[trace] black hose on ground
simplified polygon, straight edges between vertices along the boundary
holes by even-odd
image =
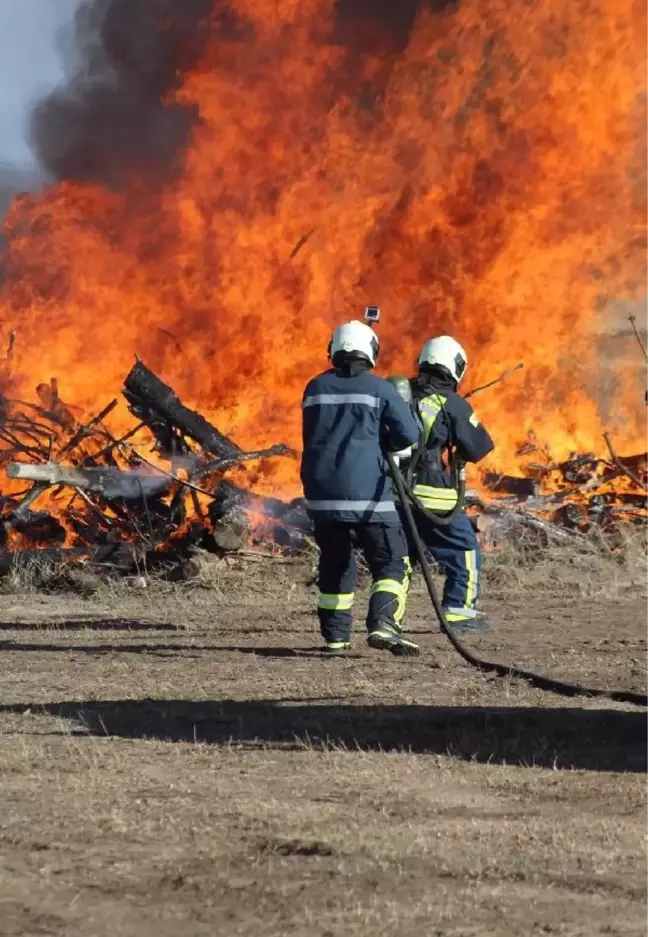
[[[509,676],[524,679],[536,688],[569,697],[584,696],[603,698],[644,707],[648,705],[648,695],[639,693],[586,687],[545,676],[510,665],[501,664],[484,660],[476,656],[466,648],[449,626],[437,595],[423,544],[417,530],[405,484],[400,471],[392,455],[388,453],[387,458],[391,474],[396,487],[409,532],[414,543],[429,596],[433,606],[442,631],[459,655],[470,665],[483,672],[492,672],[500,676]]]

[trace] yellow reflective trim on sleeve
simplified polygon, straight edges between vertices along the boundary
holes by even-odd
[[[476,414],[473,412],[469,418],[469,423],[475,428],[479,426],[480,422]]]
[[[317,607],[321,609],[330,610],[351,610],[354,600],[354,593],[340,594],[328,594],[320,592],[318,598]]]

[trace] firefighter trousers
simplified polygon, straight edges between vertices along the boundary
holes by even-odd
[[[480,573],[482,565],[482,557],[474,528],[466,514],[461,512],[449,526],[438,526],[415,510],[414,516],[418,532],[425,547],[445,573],[445,580],[442,604],[448,623],[467,623],[477,617],[476,606],[480,591]],[[416,562],[416,550],[410,542],[410,554]]]
[[[327,643],[346,642],[350,639],[357,570],[354,549],[356,543],[361,549],[373,577],[366,623],[369,632],[380,622],[400,623],[404,613],[411,569],[407,553],[407,542],[402,527],[377,523],[351,523],[332,521],[315,521],[314,536],[320,551],[318,578],[318,615],[322,636]]]

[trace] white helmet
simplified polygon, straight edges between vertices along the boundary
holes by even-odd
[[[359,321],[350,321],[341,325],[334,332],[329,347],[329,356],[332,362],[336,354],[341,352],[366,358],[373,368],[377,362],[380,344],[377,334],[367,325]]]
[[[447,370],[458,384],[467,370],[467,355],[462,346],[453,338],[449,336],[440,336],[427,341],[421,350],[418,360],[419,369],[424,364],[441,366]]]

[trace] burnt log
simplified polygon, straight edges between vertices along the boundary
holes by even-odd
[[[121,500],[125,501],[158,497],[170,487],[171,482],[166,476],[134,471],[124,471],[111,467],[80,467],[51,462],[34,464],[13,462],[6,467],[7,477],[34,481],[45,487],[53,485],[66,485],[80,489],[85,489],[99,493],[107,500]]]
[[[568,460],[560,463],[557,467],[565,481],[570,483],[579,485],[587,482],[596,476],[601,460],[597,459],[593,453],[586,453],[573,456]]]
[[[234,485],[227,481],[221,481],[212,496],[214,500],[210,506],[210,518],[212,522],[237,508],[256,512],[283,525],[308,533],[312,530],[312,524],[306,512],[304,500],[300,498],[287,503],[277,498],[260,496]]]
[[[184,406],[173,390],[139,360],[131,370],[125,379],[123,393],[133,414],[151,428],[161,445],[170,453],[174,448],[174,430],[198,443],[204,450],[223,459],[229,459],[242,453],[240,448],[198,413]]]
[[[537,480],[533,478],[520,477],[491,472],[486,472],[483,478],[484,484],[487,489],[495,493],[508,494],[521,498],[533,497],[537,495],[539,491],[539,484]]]
[[[641,453],[636,455],[626,456],[618,456],[618,461],[620,465],[631,470],[636,474],[640,476],[645,476],[648,469],[648,453]]]
[[[215,528],[220,522],[241,512],[253,512],[261,515],[269,521],[252,530],[252,543],[272,542],[284,550],[301,551],[308,545],[308,536],[312,535],[312,523],[306,512],[303,499],[296,499],[288,503],[276,498],[260,496],[238,487],[227,481],[221,481],[214,494],[214,499],[210,505],[209,512],[210,519]]]
[[[34,544],[52,542],[64,543],[66,538],[66,532],[59,520],[47,512],[43,511],[27,511],[22,514],[7,519],[12,529],[27,541]]]
[[[243,509],[235,507],[215,518],[211,517],[212,523],[212,529],[205,537],[203,546],[211,552],[219,554],[238,551],[247,547],[249,542],[252,526],[249,518]]]
[[[215,522],[212,529],[212,537],[219,551],[226,552],[231,552],[243,549],[248,545],[251,529],[251,523],[244,511],[235,510]]]
[[[238,510],[249,511],[262,515],[268,522],[252,530],[252,543],[274,543],[285,551],[303,551],[308,545],[308,537],[312,535],[312,523],[306,512],[304,499],[298,498],[288,503],[276,498],[259,496],[223,480],[215,493],[217,499],[210,506],[210,518],[213,522],[218,518],[230,516]]]
[[[631,457],[624,460],[618,456],[609,434],[604,432],[604,438],[608,447],[613,464],[635,484],[639,488],[648,491],[648,481],[645,463],[640,463],[640,472],[634,470],[631,464]]]
[[[555,511],[552,516],[552,521],[566,529],[583,531],[587,530],[588,522],[589,518],[587,508],[581,504],[571,502],[567,502]]]
[[[589,508],[598,508],[604,506],[629,506],[639,508],[644,508],[648,507],[648,500],[646,494],[623,492],[608,492],[604,493],[596,493],[588,499]]]
[[[543,544],[555,544],[559,545],[586,541],[586,536],[575,528],[568,529],[554,522],[542,519],[523,506],[506,507],[499,503],[482,503],[478,507],[480,513],[477,518],[477,528],[489,541],[506,542],[520,544],[530,537]]]
[[[302,552],[312,545],[312,541],[306,535],[277,523],[273,523],[269,527],[260,537],[253,537],[252,542],[262,544],[270,542],[281,548],[282,553],[298,553]]]

